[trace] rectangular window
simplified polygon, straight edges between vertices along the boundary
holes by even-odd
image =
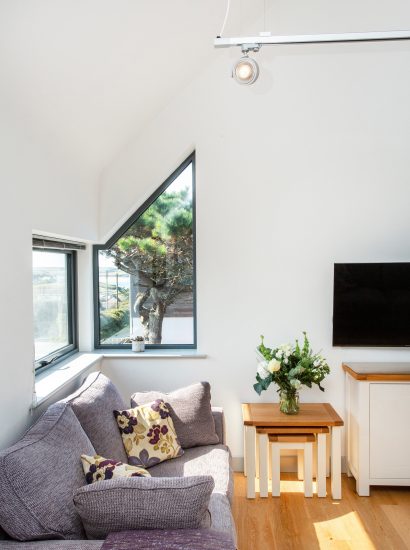
[[[195,156],[191,155],[157,190],[117,232],[106,244],[94,247],[94,258],[96,319],[95,342],[96,347],[129,347],[132,338],[142,337],[149,348],[196,348],[195,263]]]
[[[35,369],[43,368],[62,358],[76,349],[75,283],[76,279],[75,268],[75,252],[71,251],[40,249],[34,249],[32,254],[33,260],[33,296]]]

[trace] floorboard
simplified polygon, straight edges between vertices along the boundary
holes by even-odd
[[[360,497],[356,494],[354,479],[343,476],[342,483],[343,499],[335,502],[329,496],[320,500],[315,496],[311,499],[303,497],[303,483],[296,480],[296,474],[281,474],[281,497],[261,499],[258,494],[254,500],[246,499],[246,478],[241,474],[235,474],[235,489],[233,511],[238,534],[238,550],[410,550],[410,487],[372,487],[370,497]],[[330,480],[328,480],[328,494],[330,491]]]

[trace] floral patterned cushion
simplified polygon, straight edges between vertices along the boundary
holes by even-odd
[[[183,454],[167,404],[161,398],[151,403],[138,406],[132,409],[121,411],[114,411],[114,415],[117,421],[123,440],[124,446],[129,458],[129,464],[148,468],[166,460],[178,457]]]
[[[104,458],[98,455],[91,456],[83,454],[81,458],[83,468],[86,478],[88,484],[94,483],[98,481],[121,477],[151,477],[149,472],[145,469],[123,463],[119,461]]]

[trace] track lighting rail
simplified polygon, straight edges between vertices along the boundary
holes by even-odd
[[[271,45],[306,44],[335,43],[358,42],[388,41],[401,40],[410,40],[410,30],[397,30],[395,31],[384,31],[364,32],[308,35],[258,36],[237,37],[225,38],[218,36],[214,41],[214,47],[221,48],[249,45]]]

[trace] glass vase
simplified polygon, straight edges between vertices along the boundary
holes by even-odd
[[[299,392],[296,390],[280,390],[280,411],[286,414],[291,415],[298,414],[299,410]]]

